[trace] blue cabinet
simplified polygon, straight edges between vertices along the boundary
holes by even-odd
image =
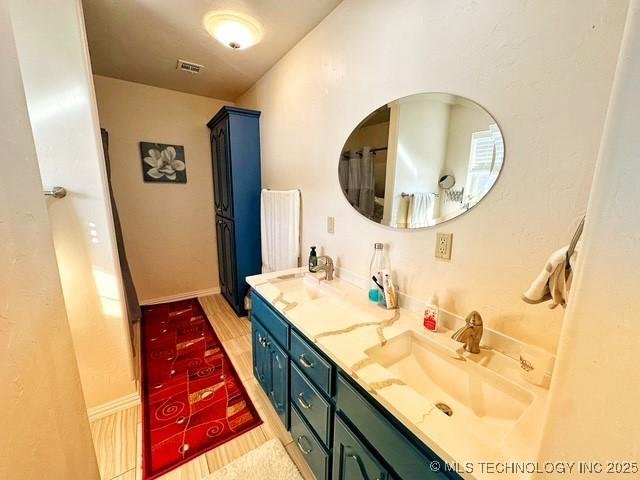
[[[290,432],[297,447],[303,455],[306,461],[317,480],[329,480],[330,462],[331,457],[329,452],[325,450],[321,442],[317,438],[314,432],[302,418],[296,406],[291,406],[291,427]]]
[[[253,295],[252,300],[252,318],[257,320],[268,332],[284,349],[288,349],[289,341],[289,326],[288,322],[259,296],[257,295]]]
[[[263,326],[257,320],[253,319],[252,324],[253,370],[256,378],[269,399],[276,412],[285,426],[289,426],[289,361],[287,353],[283,350]]]
[[[289,360],[285,351],[276,343],[272,341],[269,346],[271,382],[271,387],[268,392],[270,400],[280,419],[287,428],[289,425]]]
[[[254,376],[260,384],[265,392],[269,392],[271,388],[271,365],[269,349],[270,343],[270,338],[267,334],[265,329],[257,322],[253,320],[252,325],[252,346],[253,366]]]
[[[221,293],[231,303],[235,302],[235,294],[234,289],[236,284],[235,251],[235,241],[234,224],[233,220],[222,217],[217,217],[216,222],[216,232],[218,255],[218,263]]]
[[[421,442],[321,352],[317,349],[276,310],[254,291],[252,317],[254,374],[283,422],[289,428],[293,438],[318,480],[430,480],[461,479],[456,473],[446,471],[441,459],[427,446]],[[434,461],[440,463],[441,471],[433,472],[429,464]]]
[[[300,370],[307,378],[311,379],[314,384],[318,386],[325,395],[330,396],[331,392],[333,368],[330,362],[319,353],[300,335],[295,332],[291,332],[291,344],[290,351],[292,364],[297,365]]]
[[[382,411],[368,395],[345,376],[342,372],[338,377],[336,388],[336,409],[353,425],[362,438],[366,438],[368,443],[397,475],[400,479],[441,480],[448,477],[439,471],[445,469],[438,456],[427,447],[415,440],[411,439],[409,433],[404,432],[405,428]],[[430,464],[435,461],[440,463],[440,470],[433,471]],[[460,478],[455,472],[450,472],[452,478]]]
[[[338,416],[335,417],[335,428],[333,450],[333,480],[388,480],[391,478],[387,471],[375,457],[373,453],[366,447]]]
[[[214,203],[219,265],[219,276],[221,292],[235,311],[242,316],[247,315],[244,306],[244,298],[248,290],[244,277],[260,273],[261,268],[260,221],[260,202],[261,180],[259,120],[260,112],[234,107],[224,107],[209,121],[214,191],[213,199]]]
[[[291,402],[294,403],[306,421],[312,428],[325,445],[330,445],[330,430],[332,421],[331,408],[330,402],[324,398],[322,394],[313,386],[302,371],[295,366],[292,361],[291,366]]]

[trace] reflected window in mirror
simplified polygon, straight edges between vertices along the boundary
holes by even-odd
[[[379,108],[365,118],[351,133],[342,150],[338,168],[339,181],[346,199],[355,210],[372,221],[395,228],[408,229],[429,227],[460,215],[478,203],[496,182],[504,162],[504,143],[498,124],[485,109],[465,98],[443,93],[425,93],[399,99]]]

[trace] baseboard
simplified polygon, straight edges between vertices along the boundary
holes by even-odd
[[[214,287],[214,288],[199,290],[161,297],[154,298],[150,299],[141,300],[140,303],[142,305],[151,305],[170,302],[211,295],[220,293],[220,287]]]
[[[90,422],[110,415],[119,411],[139,405],[141,403],[140,396],[138,392],[133,393],[116,399],[111,401],[91,408],[87,410],[88,417]]]

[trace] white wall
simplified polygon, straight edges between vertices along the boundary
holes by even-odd
[[[130,337],[122,298],[122,283],[115,244],[112,219],[105,178],[105,169],[80,1],[51,0],[43,3],[35,0],[12,0],[12,13],[16,42],[43,185],[48,188],[58,184],[69,190],[67,198],[49,201],[49,210],[57,259],[87,407],[93,407],[136,392]]]
[[[388,182],[393,181],[391,204],[392,226],[397,223],[396,217],[402,201],[402,193],[438,193],[438,181],[445,162],[450,113],[450,104],[423,95],[410,97],[390,104],[391,115],[395,122],[394,135],[390,136],[389,147],[389,157],[396,157],[389,163],[394,165],[394,169],[387,172]],[[434,211],[434,216],[438,216],[438,212]]]
[[[93,480],[99,477],[84,401],[60,284],[47,212],[42,194],[36,154],[20,74],[7,0],[0,0],[0,60],[2,67],[0,78],[0,147],[3,153],[0,159],[0,242],[0,479],[34,480],[43,478]]]
[[[572,233],[570,225],[585,209],[627,6],[627,1],[583,0],[577,9],[575,2],[493,0],[489,2],[418,0],[345,0],[237,102],[261,110],[263,185],[274,189],[301,188],[303,197],[303,245],[318,244],[344,268],[366,275],[374,241],[386,241],[402,292],[425,299],[438,289],[444,308],[462,314],[477,308],[491,327],[554,352],[564,311],[524,304],[519,298],[554,249],[568,242]],[[474,210],[441,226],[418,232],[396,232],[359,217],[345,201],[336,178],[339,152],[352,129],[372,110],[397,98],[424,91],[449,92],[469,98],[486,108],[501,126],[506,146],[505,166],[497,185]],[[454,233],[452,262],[436,262],[433,257],[436,230]],[[336,235],[326,234],[326,215],[336,216]]]
[[[451,106],[446,158],[443,173],[455,175],[455,184],[452,190],[458,190],[465,187],[469,166],[471,139],[473,133],[488,130],[489,125],[495,122],[475,105],[462,101],[462,103]],[[445,190],[439,189],[440,216],[445,217],[453,212],[460,210],[462,203],[447,201]]]
[[[219,284],[213,201],[213,187],[208,122],[219,109],[228,102],[95,75],[94,79],[101,126],[109,131],[109,153],[112,170],[112,184],[121,220],[128,259],[139,297],[142,302],[178,294],[217,288]],[[143,183],[139,141],[183,145],[185,150],[187,184]]]
[[[541,460],[598,461],[606,468],[606,462],[640,462],[640,419],[638,394],[640,355],[638,345],[640,334],[638,287],[640,283],[640,217],[637,210],[638,186],[640,182],[640,138],[637,121],[640,102],[640,2],[634,0],[631,5],[617,72],[589,203],[579,266],[565,319],[550,396]],[[632,478],[639,474],[608,475],[600,472],[583,478]]]

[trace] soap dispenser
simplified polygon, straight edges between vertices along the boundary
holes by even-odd
[[[318,261],[316,250],[316,246],[310,246],[311,250],[309,255],[308,264],[309,270],[310,272],[314,272],[315,268],[317,267]]]

